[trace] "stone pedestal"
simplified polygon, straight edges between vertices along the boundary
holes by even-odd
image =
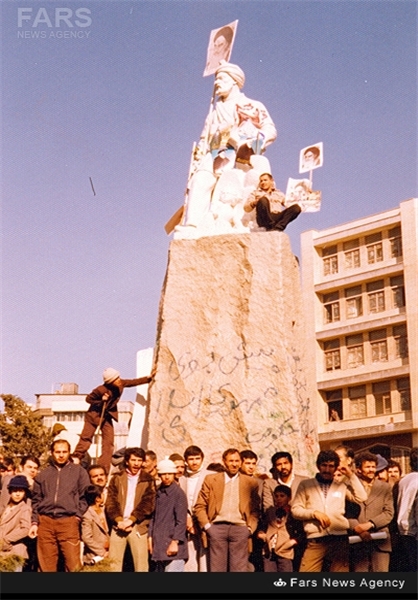
[[[200,446],[205,454],[205,463],[221,461],[222,452],[229,447],[254,450],[260,458],[260,471],[268,472],[271,466],[270,457],[278,450],[289,451],[294,456],[295,472],[312,475],[318,447],[313,382],[308,381],[304,352],[306,343],[298,264],[292,253],[288,236],[281,232],[261,232],[248,234],[223,235],[192,240],[175,240],[171,243],[168,266],[161,299],[156,350],[157,375],[149,390],[148,447],[158,452],[159,458],[176,451],[182,453],[187,446],[193,444]]]

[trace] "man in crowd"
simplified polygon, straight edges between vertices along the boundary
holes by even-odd
[[[180,478],[184,475],[185,471],[185,462],[183,456],[182,456],[178,453],[174,453],[169,456],[169,460],[173,461],[176,467],[176,474],[175,479],[177,483],[179,482]]]
[[[106,468],[100,465],[91,465],[87,470],[90,480],[91,485],[96,485],[101,488],[102,492],[106,486],[108,478]]]
[[[241,462],[240,472],[253,478],[258,482],[258,492],[261,504],[263,484],[263,479],[256,476],[256,472],[258,460],[257,454],[251,450],[244,450],[240,452]],[[263,571],[263,560],[262,553],[264,542],[254,533],[252,537],[251,550],[249,558],[249,564],[250,562],[249,570]]]
[[[403,570],[409,572],[417,572],[418,564],[417,548],[418,546],[418,447],[413,447],[410,453],[410,460],[411,472],[400,479],[398,486],[398,495],[397,502],[398,516],[397,520],[405,561],[403,566]]]
[[[186,534],[187,500],[184,491],[175,483],[176,467],[171,459],[164,459],[158,463],[157,468],[161,483],[156,496],[155,510],[149,528],[148,545],[152,560],[155,561],[156,572],[183,572],[185,563],[188,558],[188,554]]]
[[[250,194],[244,205],[244,211],[249,212],[255,209],[257,223],[259,227],[263,227],[267,230],[284,231],[287,225],[292,221],[297,218],[301,211],[300,207],[297,203],[285,208],[285,196],[281,191],[276,189],[273,177],[270,173],[264,173],[260,175],[258,188]]]
[[[401,466],[397,461],[393,460],[389,460],[388,465],[388,483],[393,487],[395,483],[396,483],[401,479],[402,475],[402,471]]]
[[[148,384],[152,381],[153,375],[130,380],[121,379],[118,371],[112,368],[106,368],[103,374],[103,384],[93,390],[86,398],[86,402],[90,405],[88,410],[85,415],[83,430],[80,435],[80,439],[73,453],[74,462],[81,462],[88,450],[91,444],[97,428],[100,428],[102,433],[102,453],[97,462],[109,470],[114,449],[114,435],[113,420],[118,421],[118,415],[117,406],[121,396],[125,388]]]
[[[199,446],[192,445],[187,447],[184,453],[184,457],[186,468],[184,476],[180,478],[179,483],[186,495],[188,504],[187,526],[188,542],[188,551],[189,559],[185,566],[185,572],[207,572],[208,568],[207,563],[207,549],[202,539],[202,532],[197,520],[193,515],[193,509],[204,480],[209,471],[203,468],[204,453]],[[206,534],[203,535],[206,540]]]
[[[106,513],[112,527],[110,541],[109,558],[112,562],[112,572],[122,572],[123,560],[127,544],[129,544],[133,559],[135,572],[148,572],[148,553],[147,538],[149,522],[155,506],[155,486],[153,478],[142,467],[146,455],[142,448],[126,448],[124,456],[124,470],[114,474],[109,483],[106,505]]]
[[[151,475],[151,477],[155,480],[159,479],[157,469],[157,454],[151,450],[145,451],[145,456],[144,461],[142,467],[144,471]]]
[[[99,487],[103,494],[104,502],[106,502],[107,496],[107,492],[108,476],[107,471],[105,467],[100,465],[90,465],[87,470],[89,477],[91,485],[95,485],[95,486]]]
[[[248,572],[249,538],[255,531],[258,523],[259,513],[259,506],[258,485],[256,480],[239,472],[241,465],[241,458],[238,449],[230,448],[223,453],[223,461],[225,472],[208,475],[204,481],[194,508],[194,513],[201,528],[205,530],[208,535],[210,567],[210,572]]]
[[[40,466],[40,462],[37,457],[29,455],[22,457],[18,470],[18,474],[21,474],[25,476],[29,485],[29,491],[33,490],[34,480],[39,471]],[[1,490],[0,497],[0,514],[1,514],[9,501],[10,495],[8,489],[8,484],[14,476],[13,474],[4,475],[4,484]]]
[[[307,537],[307,545],[303,555],[300,567],[300,572],[321,572],[325,560],[329,560],[331,572],[349,572],[349,552],[347,531],[350,525],[345,515],[345,500],[360,502],[367,500],[367,495],[364,488],[355,473],[347,467],[342,467],[343,474],[347,477],[348,483],[334,480],[334,474],[339,465],[340,460],[337,454],[331,450],[324,450],[319,453],[316,463],[318,472],[314,478],[301,480],[290,510],[295,518],[303,521],[305,533]]]
[[[40,472],[35,478],[32,496],[32,525],[28,537],[38,538],[37,547],[39,565],[41,572],[56,572],[58,568],[59,553],[63,555],[66,571],[74,572],[81,568],[80,551],[80,521],[87,508],[87,504],[84,498],[84,494],[89,482],[88,475],[82,467],[70,461],[70,444],[65,440],[55,440],[51,446],[51,460],[47,467]]]
[[[388,483],[380,480],[375,477],[376,468],[378,459],[376,455],[369,452],[364,452],[357,456],[355,461],[359,478],[367,494],[367,499],[360,503],[360,513],[357,519],[349,519],[351,529],[361,538],[362,542],[353,544],[351,548],[351,554],[354,571],[359,572],[388,572],[391,548],[391,540],[388,527],[394,515],[394,511],[391,487]],[[386,535],[385,539],[373,540],[370,534],[379,532]]]
[[[264,481],[263,486],[262,496],[263,512],[266,512],[269,507],[274,506],[274,491],[277,485],[286,485],[292,489],[292,499],[295,496],[299,483],[308,477],[295,474],[293,470],[293,459],[291,453],[284,451],[278,451],[271,457],[272,465],[272,479],[268,479]]]

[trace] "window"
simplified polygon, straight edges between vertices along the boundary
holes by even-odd
[[[356,419],[357,418],[362,418],[367,416],[366,393],[366,386],[362,385],[348,388],[348,392],[350,403],[350,418]]]
[[[393,335],[395,342],[395,357],[404,359],[408,357],[408,345],[406,324],[401,325],[393,327]]]
[[[83,412],[57,412],[55,415],[57,422],[63,422],[80,421],[84,420],[85,413]]]
[[[325,276],[332,274],[338,273],[338,264],[337,245],[334,245],[327,248],[323,248],[322,251],[324,273],[324,277]]]
[[[410,389],[410,381],[409,376],[405,378],[401,378],[396,380],[397,389],[399,394],[400,402],[400,408],[402,411],[411,410]]]
[[[367,288],[369,308],[369,313],[374,313],[383,312],[385,309],[384,284],[384,280],[379,280],[367,284]]]
[[[347,319],[354,318],[362,315],[362,295],[361,297],[362,290],[361,286],[356,286],[351,288],[347,288],[345,291],[346,305]]]
[[[371,358],[372,362],[380,362],[388,360],[387,335],[386,329],[369,331],[369,338],[371,350]]]
[[[392,291],[393,307],[396,308],[401,308],[405,306],[405,296],[404,279],[403,274],[399,276],[393,277],[390,278],[390,283]]]
[[[360,256],[359,243],[359,239],[349,240],[351,241],[344,242],[343,247],[345,258],[345,268],[347,269],[358,268],[360,265]]]
[[[340,311],[339,296],[339,292],[332,293],[323,295],[323,302],[325,310],[325,323],[329,323],[341,320],[340,319]]]
[[[366,236],[365,240],[367,251],[367,256],[368,264],[373,264],[377,262],[383,261],[383,256],[382,233],[380,232]]]
[[[349,369],[358,367],[364,364],[363,338],[363,334],[357,334],[346,337],[347,356],[347,367]]]
[[[402,244],[401,231],[401,227],[399,226],[389,230],[389,238],[391,250],[391,257],[394,258],[398,257],[402,257],[403,253]]]
[[[326,371],[336,370],[341,368],[340,351],[340,343],[339,339],[335,339],[324,342],[325,367]]]
[[[325,398],[327,403],[328,411],[328,421],[337,421],[343,419],[343,413],[342,390],[340,389],[336,390],[325,392]]]
[[[373,395],[375,400],[375,415],[390,414],[392,411],[390,389],[390,382],[388,381],[374,383],[372,386]]]

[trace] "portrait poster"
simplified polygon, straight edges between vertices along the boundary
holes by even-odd
[[[311,171],[320,167],[323,165],[323,143],[321,142],[316,144],[308,146],[304,148],[300,151],[299,168],[299,173],[303,173]]]
[[[222,61],[229,62],[231,55],[238,24],[238,20],[237,20],[222,27],[212,30],[210,34],[209,43],[207,50],[207,56],[205,69],[203,75],[205,77],[214,74],[217,69],[220,65]]]
[[[321,191],[312,191],[310,181],[307,179],[297,179],[289,178],[287,184],[285,202],[286,207],[296,204],[300,206],[303,212],[318,212],[321,207]]]

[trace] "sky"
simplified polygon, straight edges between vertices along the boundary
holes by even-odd
[[[287,230],[294,253],[299,253],[300,233],[310,229],[322,229],[392,208],[417,194],[417,9],[416,1],[310,0],[84,0],[63,2],[2,0],[1,124],[2,128],[1,310],[0,391],[34,403],[36,394],[53,392],[62,382],[76,382],[83,394],[100,384],[103,369],[112,365],[126,378],[136,377],[136,351],[154,346],[159,302],[171,238],[164,232],[164,224],[183,203],[192,144],[198,140],[210,103],[214,76],[202,77],[210,31],[239,19],[231,60],[246,73],[245,95],[265,104],[278,129],[278,139],[266,150],[278,188],[285,190],[288,177],[298,178],[299,150],[323,141],[324,165],[313,172],[313,188],[322,191],[322,207],[319,213],[303,213]],[[55,8],[65,9],[66,19],[55,21]],[[135,399],[135,389],[126,390],[124,399]]]

